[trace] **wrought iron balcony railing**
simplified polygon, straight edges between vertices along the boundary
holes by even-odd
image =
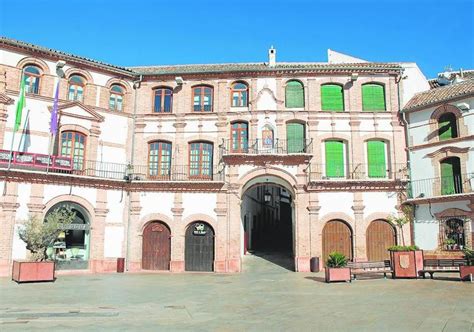
[[[224,140],[221,146],[222,156],[240,154],[263,155],[279,155],[302,154],[308,154],[312,153],[312,139],[294,140],[290,140],[276,139],[272,140],[260,139],[249,141],[243,140],[239,141],[229,140]]]
[[[428,198],[453,195],[458,194],[472,193],[474,186],[474,173],[468,173],[466,174],[462,174],[446,177],[440,177],[416,180],[410,181],[408,188],[408,198]]]
[[[407,164],[371,164],[355,163],[353,164],[340,164],[336,165],[326,164],[311,164],[308,169],[309,182],[324,180],[340,181],[343,180],[407,180]]]

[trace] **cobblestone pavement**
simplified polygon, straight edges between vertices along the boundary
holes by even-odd
[[[436,280],[400,280],[382,279],[360,280],[352,283],[324,284],[322,274],[310,274],[294,273],[284,268],[284,264],[273,264],[263,257],[249,256],[244,261],[245,272],[238,274],[208,274],[190,273],[122,274],[61,276],[53,283],[22,284],[18,285],[7,278],[0,278],[0,331],[181,331],[185,330],[202,331],[426,331],[474,331],[474,283],[459,282],[455,275]]]

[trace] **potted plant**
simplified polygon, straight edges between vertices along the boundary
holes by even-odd
[[[460,268],[460,276],[461,280],[465,280],[468,279],[472,282],[474,278],[474,250],[469,248],[464,248],[463,252],[466,260],[466,264],[465,266],[461,265]]]
[[[455,246],[456,242],[454,239],[449,238],[444,241],[444,242],[446,246],[447,251],[448,250],[453,250],[454,248],[454,244]]]
[[[326,267],[325,272],[326,282],[343,281],[351,281],[350,269],[347,265],[347,258],[343,254],[336,252],[332,252],[329,256],[326,262]]]
[[[76,214],[69,209],[63,207],[55,210],[47,215],[44,221],[34,216],[30,216],[18,233],[21,240],[25,242],[26,246],[30,253],[30,260],[26,261],[13,261],[12,280],[18,282],[50,281],[54,281],[55,262],[48,260],[48,250],[53,244],[66,225],[72,223]]]

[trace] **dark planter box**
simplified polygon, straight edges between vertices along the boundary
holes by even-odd
[[[461,280],[469,280],[472,282],[474,279],[474,266],[460,266],[460,276]]]
[[[13,261],[12,279],[18,283],[23,282],[54,281],[55,277],[55,263],[51,261],[38,262],[18,261]]]
[[[424,259],[422,250],[418,250],[416,251],[390,251],[391,260],[391,264],[394,271],[394,278],[417,278],[419,275],[419,271],[424,268],[423,258]]]
[[[327,267],[326,266],[325,271],[326,282],[345,281],[351,281],[351,276],[350,269],[349,267],[339,268],[331,268]]]

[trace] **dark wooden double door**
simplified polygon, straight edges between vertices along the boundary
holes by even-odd
[[[171,255],[171,234],[169,228],[164,224],[160,222],[150,222],[145,228],[143,234],[142,259],[142,269],[151,270],[169,270]]]
[[[193,223],[187,228],[185,236],[185,271],[214,271],[214,230],[207,224],[199,221]]]
[[[373,220],[367,229],[366,237],[367,253],[367,257],[368,261],[376,261],[389,260],[390,256],[388,248],[396,244],[396,236],[395,229],[387,222],[383,220]]]

